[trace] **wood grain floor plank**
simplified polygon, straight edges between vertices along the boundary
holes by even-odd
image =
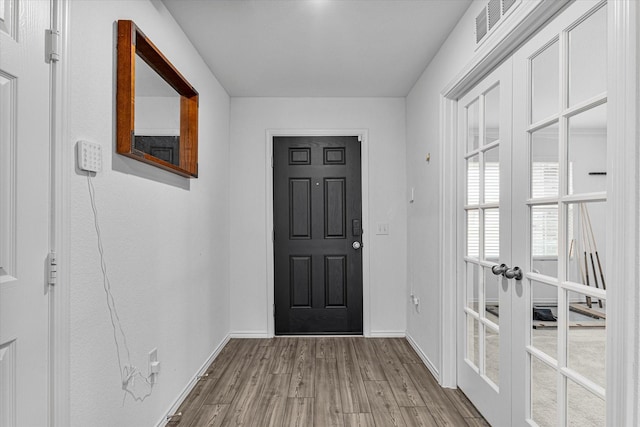
[[[322,337],[316,339],[316,358],[326,358],[335,359],[335,346],[333,337]]]
[[[315,387],[315,364],[316,358],[315,356],[316,346],[314,338],[302,338],[298,340],[296,349],[294,365],[292,371],[291,380],[288,393],[289,397],[314,397]]]
[[[358,365],[358,361],[352,341],[348,339],[335,340],[335,348],[338,372],[338,377],[343,413],[367,413],[371,412],[370,407],[361,373]]]
[[[387,379],[396,399],[398,406],[405,407],[425,406],[425,404],[411,378],[411,377],[404,367],[393,348],[393,344],[391,340],[387,339],[373,339],[375,349]]]
[[[245,372],[238,383],[238,390],[231,403],[224,421],[226,425],[243,426],[249,425],[257,408],[259,397],[267,378],[272,361],[272,358],[275,348],[271,346],[259,346],[254,356],[251,360]]]
[[[407,427],[438,427],[438,425],[433,417],[427,407],[401,407],[400,410]]]
[[[290,379],[290,374],[271,374],[266,378],[266,382],[257,401],[255,410],[250,425],[252,427],[281,427],[285,416],[285,412],[287,404],[287,398]]]
[[[259,341],[247,339],[242,342],[237,350],[236,356],[230,362],[227,368],[215,384],[205,400],[205,404],[230,404],[235,396],[240,386],[240,380],[250,367],[250,363],[259,347]]]
[[[388,381],[365,381],[365,386],[371,407],[376,426],[393,427],[402,427],[406,426]]]
[[[223,421],[227,413],[229,406],[228,404],[215,404],[213,405],[203,405],[198,413],[198,416],[196,417],[191,425],[195,427],[220,427],[224,426]]]
[[[180,406],[181,418],[166,425],[173,427],[207,427],[224,426],[275,427],[287,426],[310,427],[396,427],[407,426],[488,427],[487,423],[460,390],[442,389],[421,361],[416,362],[417,355],[406,341],[399,339],[368,339],[357,337],[284,337],[271,339],[231,339],[206,371],[210,375],[199,380],[191,393]]]
[[[276,345],[276,353],[274,356],[272,365],[270,371],[273,374],[283,374],[292,372],[295,362],[295,357],[297,345],[297,342],[295,338],[285,338]]]
[[[283,427],[308,427],[314,425],[314,415],[313,411],[314,407],[314,398],[299,398],[288,398],[287,403]]]
[[[216,378],[207,377],[207,380],[203,379],[197,382],[188,397],[180,406],[176,412],[182,413],[181,420],[174,425],[184,427],[188,427],[198,415],[198,412],[203,404],[210,390],[217,380]]]
[[[460,413],[464,418],[482,418],[481,414],[477,410],[460,389],[447,389],[443,391],[456,407]]]
[[[465,418],[466,423],[467,421],[467,426],[472,427],[490,427],[490,426],[487,421],[483,418]]]
[[[336,359],[316,358],[316,365],[314,411],[314,425],[326,427],[343,427],[344,423],[342,407],[339,389],[339,383]]]
[[[344,414],[345,427],[376,427],[376,426],[372,413],[351,413],[349,414]]]
[[[227,368],[230,362],[234,358],[237,351],[241,344],[241,340],[237,339],[231,339],[220,352],[213,362],[211,364],[207,370],[208,377],[215,378],[220,378],[224,372]]]
[[[393,338],[389,340],[394,350],[402,363],[423,363],[419,356],[411,346],[411,345],[406,338]]]
[[[355,349],[362,375],[364,381],[386,381],[386,377],[379,362],[371,339],[361,337],[351,338],[351,339]]]
[[[439,385],[425,366],[417,364],[405,364],[404,366],[407,371],[415,381],[417,389],[436,422],[440,426],[447,426],[456,427],[466,425],[466,422],[456,407],[446,395],[444,390]]]

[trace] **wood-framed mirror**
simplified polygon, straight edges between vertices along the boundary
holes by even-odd
[[[198,93],[171,63],[131,20],[119,20],[117,24],[118,30],[117,52],[116,135],[117,139],[116,148],[117,153],[147,163],[188,178],[198,177]]]

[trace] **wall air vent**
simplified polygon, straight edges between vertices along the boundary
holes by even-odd
[[[487,28],[487,13],[486,8],[483,8],[481,12],[476,19],[476,43],[479,43],[484,37],[487,33],[488,29]]]
[[[490,31],[501,18],[501,7],[500,0],[491,0],[488,4],[487,8],[488,12],[488,27]]]
[[[477,17],[475,24],[476,44],[479,45],[498,25],[508,13],[511,13],[522,0],[490,0]]]

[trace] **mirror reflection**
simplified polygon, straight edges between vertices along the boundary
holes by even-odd
[[[135,65],[135,112],[134,139],[135,149],[143,152],[177,166],[180,165],[179,153],[180,133],[180,95],[140,57],[136,54]]]

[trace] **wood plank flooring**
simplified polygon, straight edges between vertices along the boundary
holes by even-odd
[[[169,423],[168,427],[213,427],[236,426],[265,427],[374,427],[489,426],[460,390],[442,389],[404,338],[374,339],[358,337],[336,337],[306,338],[278,337],[271,339],[231,339],[180,407],[181,417]]]

